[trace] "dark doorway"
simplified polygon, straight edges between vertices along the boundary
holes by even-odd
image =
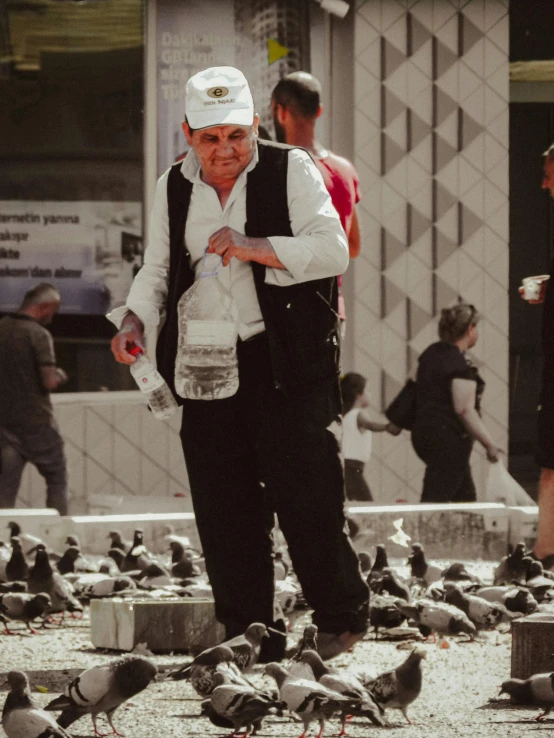
[[[550,195],[541,189],[543,159],[542,154],[554,140],[554,103],[510,103],[510,278],[509,283],[510,305],[510,406],[509,417],[510,439],[509,450],[510,472],[536,500],[539,469],[534,460],[536,445],[536,411],[541,381],[542,356],[541,341],[542,306],[529,305],[519,298],[518,289],[523,277],[536,274],[549,273],[552,259],[554,224]]]

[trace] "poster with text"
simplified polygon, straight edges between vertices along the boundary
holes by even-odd
[[[157,131],[158,139],[157,172],[159,176],[189,149],[181,127],[185,114],[185,86],[189,77],[208,67],[222,65],[236,66],[244,73],[249,82],[256,109],[264,126],[271,128],[270,97],[274,86],[285,73],[303,68],[308,69],[309,51],[306,0],[186,0],[157,0]]]
[[[10,312],[18,308],[25,292],[40,282],[50,282],[58,287],[63,298],[60,312],[68,314],[103,314],[125,302],[132,281],[142,262],[142,205],[135,202],[34,202],[0,201],[0,312]]]

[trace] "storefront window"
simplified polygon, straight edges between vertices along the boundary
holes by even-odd
[[[31,0],[24,2],[5,0],[0,6],[0,130],[0,157],[3,175],[0,179],[0,313],[16,310],[26,289],[43,280],[57,285],[62,295],[62,309],[52,325],[59,362],[71,376],[66,391],[133,388],[128,372],[111,359],[108,343],[113,331],[103,314],[124,300],[132,279],[142,261],[144,30],[144,0]]]

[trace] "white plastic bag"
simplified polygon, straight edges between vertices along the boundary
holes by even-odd
[[[489,470],[485,493],[485,500],[483,501],[502,503],[508,506],[535,506],[536,504],[523,488],[519,484],[508,472],[502,461],[498,461],[489,465]]]

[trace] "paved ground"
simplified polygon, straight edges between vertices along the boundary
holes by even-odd
[[[385,731],[390,738],[409,735],[418,738],[425,736],[494,738],[551,735],[554,728],[552,720],[537,724],[532,718],[539,714],[539,709],[513,707],[505,699],[491,705],[488,700],[497,697],[500,683],[509,676],[511,635],[487,633],[482,642],[450,642],[450,647],[445,649],[433,644],[424,644],[428,658],[423,662],[424,682],[421,696],[409,710],[413,726],[406,724],[400,712],[387,712],[392,727]],[[88,637],[88,622],[80,622],[76,621],[61,629],[53,629],[38,636],[0,636],[0,672],[19,667],[29,673],[33,687],[48,688],[48,693],[36,692],[34,698],[42,706],[60,691],[62,685],[84,668],[117,656],[93,650]],[[172,738],[176,736],[219,736],[225,733],[199,716],[200,701],[186,682],[156,683],[116,714],[116,727],[129,738]],[[334,660],[335,666],[357,668],[378,673],[399,664],[409,652],[393,642],[376,642],[372,636],[357,645],[353,651]],[[267,719],[259,735],[293,738],[302,732],[301,725],[286,719]],[[354,720],[348,733],[355,738],[382,730]],[[73,734],[82,738],[93,735],[90,718],[84,718],[73,725]],[[188,660],[187,655],[154,656],[160,668]],[[257,667],[253,679],[256,683],[272,682],[261,674],[263,667]],[[337,735],[338,725],[332,722],[325,735]]]

